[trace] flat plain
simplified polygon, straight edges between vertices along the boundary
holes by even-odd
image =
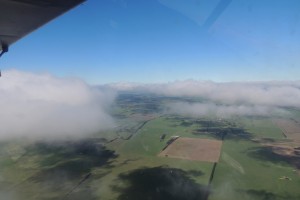
[[[229,199],[262,200],[300,200],[300,178],[299,174],[300,162],[298,137],[299,129],[282,131],[300,119],[300,111],[293,109],[288,116],[269,116],[265,117],[257,116],[234,116],[226,118],[220,118],[213,116],[205,116],[195,117],[166,113],[164,107],[168,102],[181,101],[202,101],[197,99],[153,96],[149,94],[125,93],[119,95],[111,111],[117,125],[114,129],[97,133],[78,140],[52,141],[44,141],[18,140],[1,142],[0,149],[0,195],[3,199],[14,200],[84,199],[89,200],[103,199],[105,200],[122,199],[139,200],[145,199],[182,200],[225,200]],[[170,139],[175,136],[180,137],[163,151]],[[157,156],[162,153],[169,156]],[[285,120],[278,124],[278,119]]]

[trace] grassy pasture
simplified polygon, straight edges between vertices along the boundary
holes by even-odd
[[[251,140],[244,140],[234,141],[225,139],[222,148],[222,153],[220,161],[218,164],[213,182],[213,192],[209,199],[215,200],[220,199],[246,199],[252,200],[257,199],[261,200],[270,199],[280,200],[287,199],[295,200],[300,198],[300,193],[299,189],[300,179],[296,172],[296,168],[290,161],[290,157],[284,157],[276,154],[259,142]],[[251,134],[252,139],[264,138],[265,140],[273,142],[279,142],[286,141],[278,129],[272,122],[272,119],[250,119],[244,118],[239,121]],[[291,180],[285,180],[280,177],[291,177]]]
[[[286,163],[271,157],[273,155],[268,155],[269,157],[261,155],[260,149],[262,145],[247,141],[241,141],[237,142],[231,141],[225,141],[223,144],[221,159],[217,167],[213,184],[214,191],[210,198],[211,200],[218,199],[287,199],[299,199],[300,195],[299,187],[300,181],[300,177],[296,174],[294,167]],[[292,177],[292,181],[286,180],[280,180],[282,176]]]
[[[164,199],[168,200],[179,199],[205,199],[211,174],[213,163],[162,157],[157,156],[165,146],[170,137],[175,136],[190,138],[197,138],[223,140],[219,162],[216,166],[210,189],[211,193],[208,199],[213,200],[241,199],[250,200],[279,200],[288,199],[293,200],[300,199],[300,177],[295,170],[298,157],[293,157],[276,154],[277,153],[263,143],[287,142],[280,130],[273,122],[271,117],[236,117],[221,119],[211,116],[198,117],[182,116],[163,113],[162,105],[170,101],[178,101],[178,98],[153,97],[130,94],[118,99],[113,111],[116,121],[116,129],[102,132],[78,141],[50,142],[41,142],[11,141],[0,143],[0,197],[9,200],[81,199],[92,200],[101,199],[105,200],[124,199]],[[295,119],[300,118],[300,112],[294,110],[292,114]],[[199,101],[196,99],[183,99],[189,102]],[[285,176],[292,180],[279,179]],[[165,139],[160,138],[165,133]],[[293,148],[298,147],[293,142]]]

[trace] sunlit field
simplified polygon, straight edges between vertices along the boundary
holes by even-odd
[[[300,198],[299,153],[299,140],[289,137],[291,134],[284,134],[283,129],[275,120],[285,120],[293,124],[293,130],[284,130],[290,133],[298,126],[299,112],[295,110],[289,111],[281,116],[277,114],[273,116],[240,116],[220,117],[209,115],[196,117],[169,113],[164,107],[174,98],[137,94],[120,94],[110,111],[116,120],[115,128],[79,139],[53,140],[49,141],[13,140],[1,142],[0,173],[1,195],[9,200],[28,199],[131,199],[209,199],[213,200],[224,199],[288,199],[295,200]],[[221,145],[216,161],[191,159],[209,151],[209,144],[196,152],[190,152],[184,144],[175,154],[181,158],[174,158],[170,155],[160,155],[164,149],[173,147],[172,152],[180,140],[169,141],[175,137],[205,139],[199,141],[218,141]],[[175,101],[191,101],[191,99],[179,98]]]

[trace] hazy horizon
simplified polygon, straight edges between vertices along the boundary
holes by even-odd
[[[274,114],[287,114],[284,108],[300,108],[300,81],[271,81],[249,82],[238,82],[218,83],[211,81],[201,81],[191,80],[152,84],[124,83],[125,82],[99,85],[91,85],[78,78],[67,78],[57,77],[47,73],[37,73],[25,72],[18,70],[9,70],[3,72],[0,82],[0,92],[2,108],[0,119],[3,123],[0,129],[1,134],[0,139],[27,137],[46,138],[53,138],[78,137],[104,130],[113,128],[115,121],[110,112],[110,108],[114,103],[116,98],[120,92],[128,92],[145,93],[169,97],[198,97],[203,100],[190,103],[182,101],[171,102],[164,106],[165,113],[180,114],[195,116],[203,116],[212,114],[218,117],[235,116],[270,116]]]

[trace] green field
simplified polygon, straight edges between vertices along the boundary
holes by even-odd
[[[195,199],[225,200],[234,199],[258,199],[264,200],[289,199],[293,200],[300,199],[300,177],[298,173],[300,156],[285,156],[274,153],[270,147],[264,145],[263,140],[272,143],[289,141],[272,121],[272,117],[244,117],[240,116],[221,119],[211,116],[196,117],[176,115],[165,112],[164,105],[181,99],[170,97],[162,97],[143,94],[122,94],[118,98],[111,111],[116,120],[117,125],[116,129],[101,132],[80,140],[52,141],[33,141],[23,140],[2,142],[0,146],[0,199],[15,200],[83,199],[87,200],[102,199],[106,200],[121,199],[137,200],[144,199],[164,199],[168,200]],[[220,159],[212,176],[213,163],[158,157],[158,153],[165,147],[168,139],[173,136],[196,138],[209,138],[223,141]],[[201,100],[184,98],[180,100],[189,102]],[[290,115],[297,118],[298,112],[294,110]],[[165,139],[161,139],[161,135],[165,135]],[[286,177],[291,179],[282,179]]]

